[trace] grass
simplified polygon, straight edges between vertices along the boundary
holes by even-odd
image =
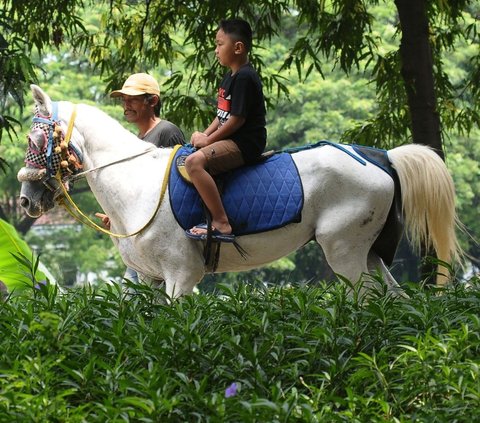
[[[345,284],[290,287],[238,286],[219,285],[215,294],[192,295],[168,306],[161,291],[142,286],[127,295],[120,286],[108,285],[98,289],[83,288],[61,293],[54,287],[41,285],[36,289],[8,299],[0,305],[0,422],[349,422],[468,422],[480,419],[480,292],[475,284],[469,289],[462,285],[440,291],[408,285],[409,299],[392,298],[383,292],[374,292],[370,300],[362,304],[347,294]]]

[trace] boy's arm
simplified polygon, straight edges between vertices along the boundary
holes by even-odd
[[[203,139],[217,130],[219,122],[217,117],[215,117],[211,124],[208,127],[204,132],[196,131],[192,133],[190,143],[194,146],[198,148],[200,148],[201,140]]]
[[[200,148],[204,147],[218,141],[228,139],[236,131],[243,125],[246,119],[242,116],[235,116],[231,115],[227,121],[220,127],[212,133],[208,135],[205,133],[196,133],[195,139],[192,138],[192,142],[195,147]]]
[[[208,136],[217,130],[219,125],[219,122],[217,117],[215,117],[211,124],[208,127],[203,133]]]
[[[231,135],[235,133],[245,122],[246,118],[243,116],[231,115],[225,123],[216,131],[212,134],[208,136],[208,141],[207,145],[208,145],[214,142],[222,140],[229,139]]]

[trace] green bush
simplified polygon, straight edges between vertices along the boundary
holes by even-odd
[[[360,303],[345,284],[286,287],[266,287],[262,285],[217,286],[214,293],[188,296],[169,305],[162,291],[144,286],[131,286],[128,293],[119,285],[73,289],[63,293],[55,287],[40,284],[30,292],[6,299],[0,306],[1,339],[0,344],[0,422],[285,422],[476,421],[480,416],[480,294],[474,281],[472,289],[462,285],[442,290],[408,286],[409,299],[394,298],[379,290],[367,301]]]

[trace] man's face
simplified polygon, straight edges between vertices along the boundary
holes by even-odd
[[[148,103],[145,95],[132,96],[126,95],[122,95],[121,100],[124,110],[124,115],[127,121],[131,123],[134,123],[147,117],[152,113],[152,108]]]

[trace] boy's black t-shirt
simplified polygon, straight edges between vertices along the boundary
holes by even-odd
[[[218,90],[217,107],[217,115],[220,125],[223,125],[231,115],[245,117],[245,123],[234,133],[230,137],[238,146],[246,163],[250,163],[260,156],[265,149],[267,133],[265,128],[266,124],[266,110],[261,81],[257,73],[250,63],[243,66],[233,75],[229,72],[225,75]]]

